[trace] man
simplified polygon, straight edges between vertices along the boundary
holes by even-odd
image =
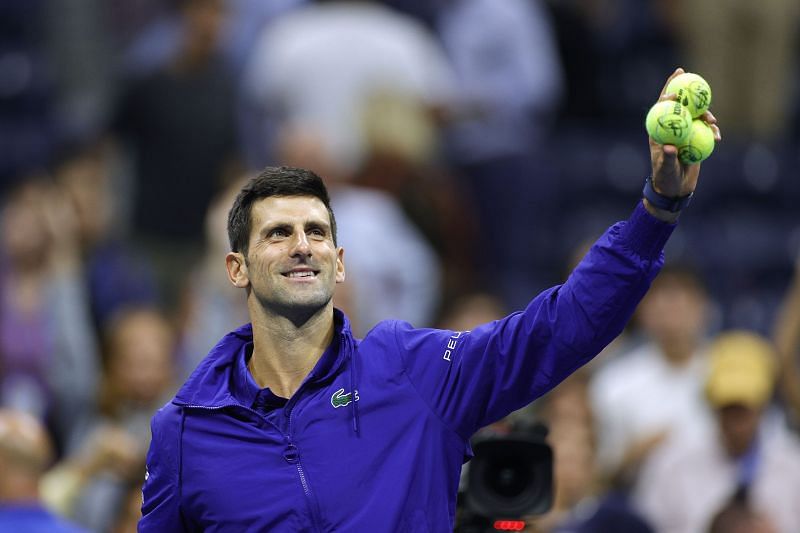
[[[39,487],[42,475],[51,464],[53,456],[52,444],[46,431],[39,421],[30,414],[9,409],[0,409],[0,531],[7,532],[51,533],[80,533],[84,530],[63,520],[44,508],[41,502]]]
[[[703,388],[707,372],[707,358],[708,296],[700,278],[689,268],[676,265],[669,265],[662,269],[637,309],[638,323],[647,341],[607,362],[591,377],[590,392],[595,415],[598,441],[598,467],[620,489],[627,491],[635,485],[638,470],[666,438],[694,438],[712,431],[712,416],[703,396]]]
[[[694,191],[700,167],[679,165],[675,147],[651,144],[655,193],[637,207],[628,221],[613,226],[602,236],[565,284],[541,293],[522,311],[470,331],[418,330],[397,321],[383,321],[361,340],[352,337],[346,317],[331,305],[335,285],[345,279],[344,251],[336,245],[336,226],[321,179],[308,170],[270,167],[241,190],[228,217],[232,252],[225,257],[230,282],[246,291],[251,323],[223,337],[170,403],[154,416],[140,531],[452,531],[461,463],[471,455],[469,438],[477,429],[542,396],[617,336],[663,262],[662,248],[674,228],[682,198]]]
[[[738,500],[760,517],[773,525],[776,532],[789,533],[800,531],[800,508],[797,504],[800,491],[800,441],[784,426],[782,416],[769,406],[774,390],[777,357],[773,346],[762,336],[746,331],[729,331],[718,336],[709,347],[710,371],[705,383],[706,399],[715,412],[717,432],[709,438],[693,440],[675,439],[666,442],[642,471],[636,495],[641,509],[660,533],[699,533],[708,531],[716,513],[734,500]]]

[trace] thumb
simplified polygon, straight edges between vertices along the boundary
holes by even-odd
[[[682,169],[678,157],[678,150],[676,146],[672,145],[657,146],[657,151],[653,160],[653,179],[654,185],[659,192],[667,196],[678,196],[681,190],[682,178]]]
[[[678,154],[678,150],[676,146],[671,144],[665,144],[662,148],[662,152],[664,156],[665,163],[669,161],[673,161],[677,158]]]

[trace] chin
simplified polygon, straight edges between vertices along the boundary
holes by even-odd
[[[322,310],[332,301],[332,294],[308,294],[306,295],[294,295],[283,298],[260,299],[265,308],[273,309],[278,314],[292,317],[303,316],[310,317]]]

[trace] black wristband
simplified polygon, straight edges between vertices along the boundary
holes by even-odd
[[[681,197],[669,197],[662,195],[655,191],[652,181],[652,176],[647,176],[642,193],[645,199],[656,208],[673,213],[679,212],[689,204],[693,195],[693,192]]]

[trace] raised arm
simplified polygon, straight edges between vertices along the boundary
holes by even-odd
[[[417,389],[440,418],[464,438],[482,426],[492,422],[544,394],[598,353],[619,334],[663,264],[663,247],[672,231],[679,212],[674,210],[659,209],[645,199],[626,221],[614,225],[595,243],[564,284],[550,289],[535,297],[525,310],[468,332],[445,332],[433,330],[417,330],[406,325],[397,326],[396,336],[407,374]],[[660,145],[650,139],[654,188],[665,204],[694,192],[699,176],[699,164],[686,165],[679,161],[677,147],[670,145]],[[721,138],[714,116],[707,112],[700,117],[710,123],[716,140]],[[662,89],[659,100],[675,99]],[[684,72],[678,68],[667,81]]]

